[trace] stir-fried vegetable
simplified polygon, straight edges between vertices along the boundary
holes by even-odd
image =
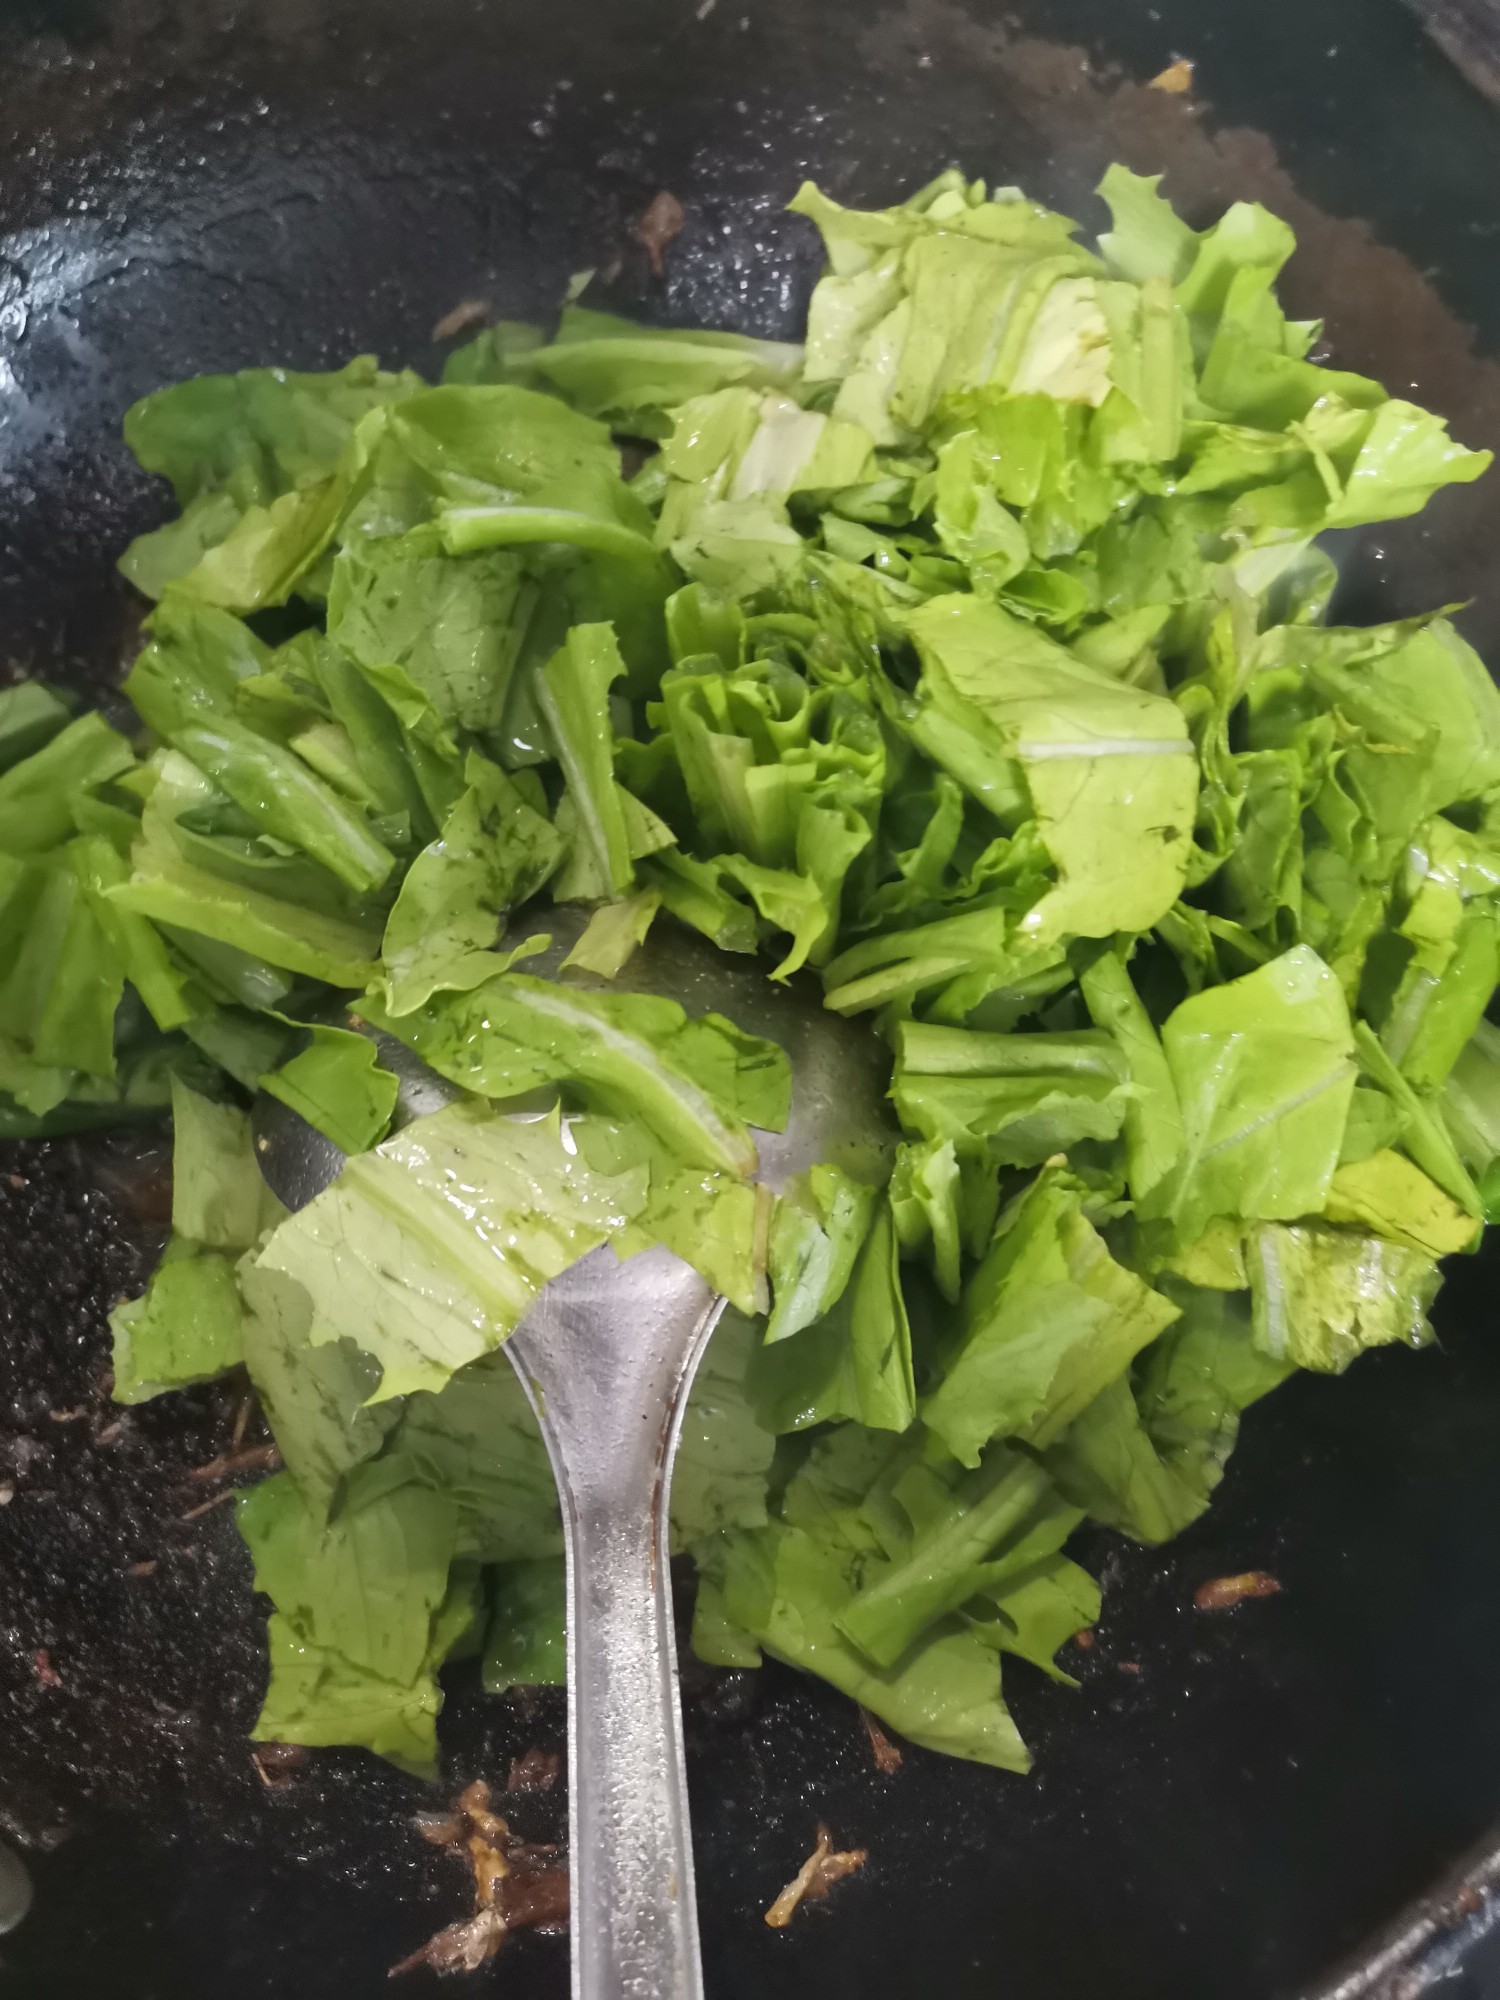
[[[1194,233],[1147,180],[1115,167],[1102,185],[1113,226],[1089,249],[1068,219],[950,172],[891,210],[851,213],[808,186],[795,199],[828,248],[803,346],[635,326],[570,305],[554,336],[493,328],[456,356],[441,387],[358,360],[330,376],[260,370],[169,387],[129,412],[126,436],[182,507],[122,565],[156,604],[126,688],[141,725],[129,735],[35,684],[0,693],[0,1127],[17,1135],[175,1112],[174,1238],[145,1296],[115,1314],[117,1393],[132,1401],[244,1364],[286,1461],[239,1509],[273,1618],[264,1735],[431,1763],[443,1661],[478,1648],[495,1688],[560,1673],[560,1530],[545,1455],[499,1346],[547,1280],[598,1244],[668,1243],[731,1299],[686,1424],[673,1528],[700,1571],[694,1644],[708,1661],[747,1666],[769,1653],[821,1675],[913,1741],[1015,1770],[1029,1759],[1000,1694],[1003,1653],[1043,1669],[1099,1613],[1099,1588],[1065,1550],[1085,1518],[1157,1543],[1209,1504],[1245,1408],[1297,1367],[1337,1372],[1373,1344],[1423,1342],[1442,1255],[1472,1249],[1500,1199],[1500,1039],[1485,1019],[1500,968],[1500,695],[1442,615],[1360,630],[1325,622],[1335,574],[1319,533],[1405,515],[1486,467],[1427,412],[1311,357],[1319,328],[1285,319],[1272,289],[1293,238],[1250,204]],[[822,984],[830,1009],[874,1018],[889,1042],[899,1146],[887,1186],[826,1164],[764,1213],[754,1135],[787,1115],[786,1060],[730,1023],[607,986],[656,921]],[[351,1157],[335,1185],[289,1218],[260,1185],[244,1106],[257,1087],[290,1103]],[[350,1014],[402,1039],[465,1095],[387,1137],[397,1086]],[[593,908],[567,977],[529,964],[552,901]],[[552,1116],[508,1118],[509,1099],[550,1090]],[[626,481],[617,435],[657,446]]]

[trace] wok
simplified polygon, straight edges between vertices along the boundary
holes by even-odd
[[[651,318],[793,334],[815,269],[812,232],[780,211],[804,172],[845,200],[882,203],[952,160],[1078,213],[1111,157],[1155,172],[1196,220],[1243,194],[1268,200],[1302,236],[1289,302],[1326,309],[1335,357],[1445,411],[1467,443],[1500,445],[1500,116],[1395,0],[1112,0],[561,0],[11,0],[0,20],[0,670],[41,671],[106,700],[135,616],[112,559],[166,504],[118,440],[128,402],[181,375],[271,361],[320,368],[361,350],[434,368],[433,323],[470,298],[509,316],[545,315],[578,269],[599,271],[613,305]],[[1500,1995],[1500,1931],[1488,1943],[1491,1821],[1499,1819],[1500,1369],[1490,1257],[1455,1267],[1438,1308],[1439,1350],[1367,1357],[1344,1382],[1301,1378],[1254,1411],[1213,1512],[1159,1553],[1100,1536],[1083,1554],[1105,1579],[1105,1617],[1076,1694],[1017,1669],[1007,1683],[1039,1767],[1027,1781],[909,1751],[898,1774],[877,1773],[852,1708],[803,1679],[690,1672],[685,1694],[708,1990],[722,2000],[804,1995],[1243,2000],[1308,1993]],[[559,1699],[493,1701],[455,1675],[437,1792],[354,1754],[326,1753],[275,1789],[261,1782],[244,1737],[261,1693],[261,1621],[231,1516],[186,1475],[226,1447],[235,1392],[207,1389],[123,1415],[104,1400],[108,1305],[139,1284],[162,1234],[162,1153],[154,1135],[5,1147],[0,1196],[0,1837],[27,1853],[38,1891],[32,1917],[0,1945],[2,2000],[360,2000],[388,1992],[386,1969],[465,1908],[454,1864],[412,1836],[410,1813],[563,1732]],[[1481,592],[1465,627],[1500,659],[1500,589],[1490,588],[1500,476],[1343,549],[1343,615],[1385,616]],[[776,1935],[759,1918],[823,1821],[871,1862],[830,1901]],[[565,1945],[526,1935],[472,1981],[472,1991],[538,2000],[565,1992]],[[1275,1573],[1283,1594],[1215,1619],[1192,1609],[1199,1581],[1254,1566]],[[658,281],[632,229],[663,188],[688,212]],[[541,1793],[511,1810],[520,1833],[544,1838],[562,1824],[561,1797]],[[1483,7],[1445,37],[1486,83]],[[1197,63],[1186,97],[1144,87],[1176,55]]]

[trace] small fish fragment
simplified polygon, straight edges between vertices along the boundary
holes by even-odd
[[[555,1846],[515,1840],[506,1821],[490,1809],[491,1789],[485,1781],[477,1779],[452,1800],[446,1813],[426,1812],[415,1815],[413,1825],[422,1839],[463,1859],[473,1874],[474,1914],[440,1930],[422,1947],[389,1969],[391,1979],[424,1968],[443,1974],[475,1971],[495,1955],[512,1930],[530,1926],[555,1930],[565,1925],[569,1914],[570,1884],[568,1865]],[[542,1753],[533,1751],[527,1757],[548,1763]]]
[[[1187,95],[1192,88],[1195,66],[1192,60],[1179,57],[1149,81],[1147,87],[1171,95]]]
[[[1263,1598],[1280,1593],[1282,1586],[1275,1577],[1264,1571],[1250,1571],[1211,1579],[1198,1587],[1194,1594],[1194,1604],[1199,1610],[1216,1611],[1231,1609],[1247,1599]]]
[[[653,276],[660,280],[665,277],[664,251],[682,231],[685,221],[685,211],[675,196],[664,190],[657,194],[637,224],[635,235],[646,251]]]
[[[785,1928],[803,1902],[824,1898],[833,1885],[862,1868],[867,1860],[867,1849],[833,1852],[831,1835],[826,1825],[819,1824],[815,1848],[794,1879],[785,1886],[765,1915],[765,1923],[772,1928]]]
[[[877,1771],[884,1775],[892,1775],[902,1767],[903,1759],[902,1752],[885,1732],[876,1718],[866,1709],[861,1706],[859,1713],[870,1747]]]
[[[451,340],[474,327],[483,325],[493,310],[490,300],[471,298],[461,301],[435,323],[431,336],[433,341],[439,343]]]

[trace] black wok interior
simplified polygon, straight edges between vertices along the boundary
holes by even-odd
[[[1305,240],[1288,291],[1326,311],[1336,357],[1443,409],[1467,443],[1500,447],[1500,119],[1393,0],[635,0],[12,0],[0,10],[0,676],[39,671],[97,697],[112,686],[135,616],[113,558],[166,504],[120,444],[119,415],[136,395],[190,373],[275,361],[320,368],[359,350],[433,369],[433,323],[468,298],[511,316],[546,315],[574,271],[596,269],[614,305],[651,318],[794,336],[816,265],[812,232],[780,211],[805,173],[843,199],[881,204],[951,161],[1097,220],[1089,190],[1111,157],[1156,171],[1195,220],[1244,192],[1285,208]],[[909,1751],[899,1774],[877,1774],[853,1710],[806,1680],[689,1672],[686,1701],[708,1992],[717,2000],[806,1995],[1256,2000],[1299,1993],[1499,1820],[1500,1366],[1492,1256],[1455,1267],[1438,1308],[1439,1350],[1368,1357],[1342,1383],[1302,1378],[1253,1413],[1218,1504],[1202,1524],[1160,1553],[1099,1536],[1083,1555],[1105,1578],[1105,1618],[1075,1695],[1016,1667],[1007,1686],[1039,1763],[1027,1781]],[[563,1734],[559,1699],[490,1701],[456,1677],[437,1791],[350,1753],[323,1753],[293,1785],[265,1790],[244,1740],[260,1694],[260,1617],[228,1509],[191,1520],[184,1472],[224,1446],[231,1398],[205,1389],[123,1419],[100,1400],[110,1302],[138,1285],[161,1233],[161,1152],[151,1136],[0,1147],[0,1481],[16,1494],[0,1511],[0,1836],[29,1853],[39,1889],[34,1915],[0,1946],[0,2000],[371,2000],[391,1965],[465,1908],[461,1876],[410,1832],[411,1811]],[[1344,615],[1370,618],[1479,594],[1465,627],[1500,660],[1500,474],[1344,551]],[[783,1935],[760,1920],[824,1819],[869,1868]],[[520,1938],[468,1990],[538,2000],[567,1991],[566,1942]],[[1215,1619],[1191,1607],[1199,1581],[1252,1566],[1274,1572],[1283,1594]],[[658,282],[631,231],[659,189],[679,197],[689,218]],[[1500,1957],[1480,1939],[1441,1990],[1458,1997],[1500,1993]],[[561,1824],[560,1796],[519,1804],[517,1830],[544,1839]],[[1198,65],[1187,100],[1141,87],[1176,55]]]

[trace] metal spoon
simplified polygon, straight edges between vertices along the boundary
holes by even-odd
[[[573,2000],[700,2000],[702,1985],[669,1573],[668,1505],[671,1468],[691,1379],[725,1302],[691,1268],[661,1248],[621,1263],[606,1245],[554,1280],[506,1344],[546,1440],[559,1491],[566,1538]],[[614,982],[578,978],[583,987],[665,994],[696,1014],[714,1010],[786,1049],[793,1068],[792,1111],[785,1133],[757,1133],[762,1177],[774,1190],[820,1160],[876,1175],[890,1140],[880,1112],[885,1070],[874,1037],[826,1014],[813,987],[774,987],[754,960],[736,960],[676,926],[659,925]],[[262,1172],[287,1207],[301,1207],[333,1179],[344,1156],[277,1100],[261,1098],[255,1120]],[[403,1079],[398,1118],[436,1109],[459,1093],[389,1038],[376,1034],[383,1060]],[[582,919],[561,910],[548,920],[554,946],[525,969],[553,975],[580,932]]]
[[[7,1847],[0,1845],[0,1935],[6,1934],[19,1926],[30,1910],[33,1898],[33,1890],[29,1873],[19,1858]]]

